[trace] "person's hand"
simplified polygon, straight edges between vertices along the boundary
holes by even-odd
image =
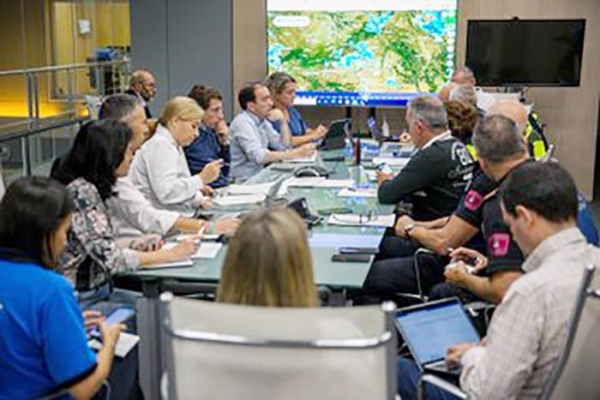
[[[121,331],[125,329],[125,325],[120,324],[116,324],[110,325],[103,321],[99,324],[102,340],[103,347],[107,347],[112,349],[114,351],[115,348],[120,335]]]
[[[399,138],[399,142],[402,144],[407,144],[411,142],[412,142],[412,136],[406,131],[402,133]]]
[[[396,222],[396,223],[394,227],[396,235],[400,237],[406,237],[406,228],[411,225],[415,225],[415,221],[407,215],[402,215]]]
[[[474,343],[462,343],[453,346],[448,349],[445,361],[446,361],[446,365],[450,368],[454,368],[460,366],[462,357],[464,353],[470,349],[478,345]]]
[[[380,186],[385,182],[389,180],[393,179],[394,175],[382,171],[376,170],[375,170],[377,181],[378,186]]]
[[[202,199],[199,209],[200,208],[201,208],[205,210],[209,209],[213,207],[213,203],[211,199],[206,197]]]
[[[328,132],[328,128],[322,125],[318,125],[313,131],[313,135],[314,139],[320,139],[324,137],[327,133]]]
[[[86,332],[91,330],[102,323],[105,319],[101,312],[97,310],[84,310],[83,313],[84,325]]]
[[[233,218],[225,219],[216,221],[214,225],[214,232],[218,234],[226,234],[235,232],[238,228],[241,222],[239,219]]]
[[[457,262],[449,265],[445,268],[444,275],[447,281],[457,285],[462,286],[465,279],[469,274],[466,265],[461,260]]]
[[[316,145],[312,143],[308,143],[303,145],[292,150],[293,154],[293,158],[297,158],[308,157],[312,156],[312,155],[316,149]]]
[[[218,178],[220,174],[221,170],[222,160],[219,159],[211,162],[205,165],[205,166],[199,174],[200,177],[205,185],[212,182]]]
[[[190,240],[186,240],[179,243],[174,247],[168,250],[167,250],[172,261],[178,261],[188,257],[195,253],[197,250],[200,242]]]
[[[484,270],[487,266],[489,261],[487,257],[475,250],[468,248],[464,247],[460,247],[451,251],[449,255],[453,262],[459,261],[463,261],[467,264],[475,268],[473,273],[477,274]]]
[[[229,128],[225,120],[220,120],[217,124],[215,130],[216,133],[221,144],[221,145],[225,145],[229,144]]]
[[[205,196],[209,197],[213,197],[214,195],[214,190],[212,187],[208,186],[203,186],[200,190],[201,193]]]
[[[271,122],[280,121],[285,122],[285,117],[283,113],[280,109],[274,108],[272,108],[267,117]]]
[[[130,248],[137,251],[147,252],[159,250],[162,246],[164,244],[160,235],[154,234],[147,234],[139,237],[133,240],[130,245]]]

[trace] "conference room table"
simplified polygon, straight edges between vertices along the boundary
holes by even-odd
[[[225,244],[213,259],[194,259],[194,265],[180,268],[148,268],[126,273],[127,277],[141,280],[143,296],[138,302],[137,326],[140,337],[140,381],[147,399],[160,399],[160,379],[164,366],[161,345],[160,294],[167,291],[182,294],[215,290],[219,280],[227,249]],[[327,216],[323,221],[309,230],[309,244],[313,261],[315,284],[331,292],[332,302],[341,305],[345,304],[347,290],[360,289],[371,266],[373,257],[367,262],[334,262],[331,257],[343,246],[377,247],[385,231],[383,227],[341,226],[327,223]],[[311,213],[317,214],[318,210],[338,208],[347,208],[355,214],[363,214],[367,219],[393,214],[393,207],[379,204],[376,197],[342,197],[338,194],[342,188],[304,187],[288,187],[282,199],[269,199],[270,206],[277,206],[302,197],[306,198]],[[319,153],[316,164],[329,170],[329,180],[353,180],[354,188],[375,188],[377,183],[368,179],[369,161],[360,166],[354,166],[344,155],[344,149]],[[297,163],[274,163],[244,183],[257,184],[278,181],[293,177],[293,170],[305,164]],[[261,205],[214,207],[212,211],[217,218],[241,212],[250,212]]]

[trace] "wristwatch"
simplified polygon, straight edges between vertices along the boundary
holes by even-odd
[[[404,229],[405,236],[410,237],[410,231],[415,227],[415,223],[410,223],[412,224],[407,225]]]

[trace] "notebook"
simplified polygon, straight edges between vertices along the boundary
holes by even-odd
[[[448,369],[445,363],[446,352],[451,346],[462,343],[477,343],[481,340],[478,334],[457,298],[450,298],[398,310],[395,319],[397,327],[408,346],[414,358],[416,364],[423,370],[454,374],[460,374],[460,369]]]

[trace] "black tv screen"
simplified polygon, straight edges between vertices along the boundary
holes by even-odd
[[[527,20],[514,19],[510,20],[468,20],[466,64],[474,71],[479,86],[579,86],[583,50],[585,19],[561,20]]]

